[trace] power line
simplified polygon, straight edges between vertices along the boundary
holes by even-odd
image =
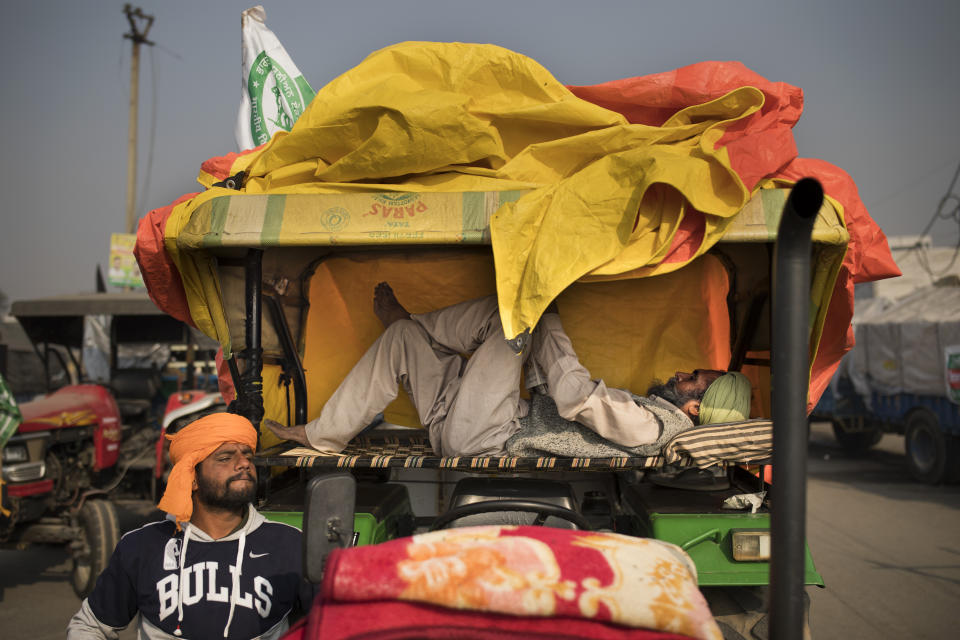
[[[957,215],[960,210],[960,206],[956,206],[953,210],[946,214],[942,213],[945,205],[949,200],[953,199],[958,201],[958,205],[960,205],[960,198],[953,194],[953,190],[960,175],[960,162],[958,165],[950,184],[945,194],[941,199],[933,216],[921,234],[926,235],[938,219],[948,219],[953,218],[960,224],[960,219]]]
[[[154,43],[156,48],[166,53],[172,57],[178,60],[182,61],[183,57],[178,53],[163,45],[158,43]]]
[[[923,270],[934,280],[946,275],[954,265],[960,253],[960,236],[955,246],[953,254],[949,263],[940,273],[934,273],[926,248],[922,244],[922,238],[927,235],[935,223],[939,220],[953,220],[960,228],[960,197],[954,192],[960,173],[960,164],[959,162],[949,186],[940,201],[935,212],[921,233],[915,245],[904,254],[904,258],[909,256],[911,252],[916,251],[918,262]],[[954,204],[949,210],[944,209],[952,200]]]
[[[900,195],[907,188],[916,185],[929,178],[954,162],[952,158],[944,162],[933,169],[919,176],[906,181],[892,191],[881,197],[873,200],[868,204],[865,203],[868,209],[871,210],[891,199]]]

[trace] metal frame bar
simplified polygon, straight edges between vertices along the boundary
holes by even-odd
[[[262,385],[263,355],[261,336],[262,320],[262,263],[263,249],[250,249],[244,259],[245,279],[245,347],[241,355],[245,361],[244,371],[240,381],[235,381],[240,406],[245,415],[259,431],[264,412]]]
[[[767,303],[769,297],[764,291],[756,294],[751,298],[748,309],[732,350],[731,360],[727,369],[731,371],[740,371],[745,364],[756,364],[756,359],[747,359],[746,354],[750,346],[750,341],[754,336],[759,325],[762,312],[764,307]]]
[[[299,425],[307,423],[307,388],[304,371],[287,322],[280,303],[277,299],[271,296],[266,296],[267,307],[272,319],[274,327],[284,352],[284,372],[291,376],[294,388],[294,423]],[[289,367],[290,371],[285,371]]]
[[[42,343],[43,347],[42,352],[38,343],[31,341],[34,350],[41,362],[44,370],[44,379],[46,392],[48,393],[52,391],[51,384],[49,358],[49,343],[45,341]]]

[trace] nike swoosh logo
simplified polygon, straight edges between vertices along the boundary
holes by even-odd
[[[251,551],[249,553],[249,558],[254,559],[269,555],[269,553],[262,553],[256,554]]]

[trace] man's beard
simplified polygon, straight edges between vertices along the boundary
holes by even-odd
[[[223,486],[219,486],[205,479],[198,470],[197,477],[198,488],[197,493],[197,498],[200,502],[209,507],[231,510],[236,510],[253,501],[256,495],[256,483],[253,474],[241,473],[227,479]],[[249,478],[254,482],[242,482],[238,484],[234,482],[243,478]]]
[[[656,379],[648,389],[646,395],[656,395],[666,400],[677,407],[682,409],[685,404],[692,400],[699,400],[703,395],[696,393],[683,393],[678,390],[677,386],[677,382],[675,378],[671,378],[665,383],[661,383]]]

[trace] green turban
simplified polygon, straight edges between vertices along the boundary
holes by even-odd
[[[728,372],[715,380],[706,390],[701,400],[699,411],[699,424],[703,425],[746,420],[749,416],[751,401],[751,385],[749,380],[744,374],[737,372]]]

